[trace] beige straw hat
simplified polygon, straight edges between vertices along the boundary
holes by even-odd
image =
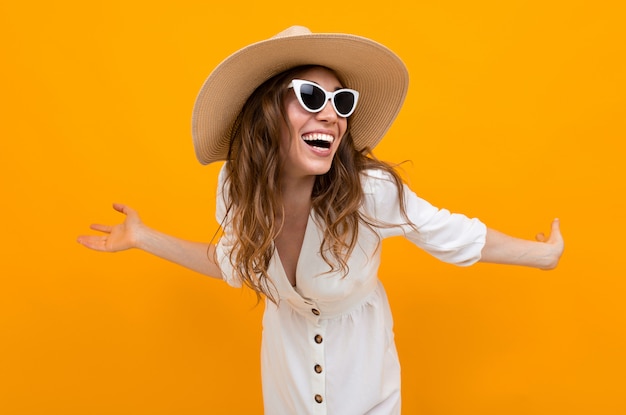
[[[209,76],[202,87],[195,102],[192,119],[192,134],[197,158],[203,165],[227,159],[229,146],[235,122],[244,104],[257,87],[270,78],[291,68],[303,65],[319,65],[335,70],[346,86],[360,92],[358,108],[350,118],[352,136],[357,149],[374,148],[390,127],[402,106],[408,87],[408,72],[399,57],[386,47],[369,39],[349,34],[313,33],[303,26],[293,26],[266,40],[254,43],[239,50],[220,63]]]

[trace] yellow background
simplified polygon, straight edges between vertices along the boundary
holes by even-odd
[[[201,167],[195,160],[190,137],[190,115],[195,95],[210,70],[232,51],[298,23],[317,31],[356,33],[386,44],[404,59],[412,76],[408,99],[398,119],[376,154],[389,161],[412,160],[403,168],[414,190],[434,204],[479,217],[495,228],[526,239],[548,229],[552,217],[560,216],[567,245],[560,267],[552,272],[481,264],[465,269],[439,263],[402,240],[386,242],[381,276],[388,290],[396,321],[396,339],[403,366],[403,406],[405,414],[626,414],[624,216],[626,113],[626,15],[622,1],[530,1],[268,2],[154,1],[3,2],[0,6],[0,176],[2,193],[0,239],[0,414],[200,414],[261,413],[259,356],[261,307],[254,308],[252,295],[136,251],[112,255],[88,251],[74,241],[93,222],[113,223],[121,218],[109,206],[114,200],[136,207],[149,225],[185,238],[208,241],[216,230],[213,199],[218,166]]]

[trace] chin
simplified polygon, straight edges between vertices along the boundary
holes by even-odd
[[[326,174],[329,172],[332,166],[332,163],[328,163],[328,164],[313,166],[309,169],[312,175],[318,176]]]

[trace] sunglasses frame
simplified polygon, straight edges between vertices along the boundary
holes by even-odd
[[[293,88],[295,94],[301,106],[307,111],[311,113],[317,113],[322,111],[326,106],[328,101],[331,101],[333,108],[337,115],[343,118],[346,118],[353,114],[357,105],[359,96],[359,92],[353,89],[343,88],[332,92],[328,92],[318,84],[312,81],[297,79],[293,79],[286,88]],[[304,85],[309,85],[322,91],[325,95],[324,104],[318,109],[310,109],[304,102],[301,95],[301,87]],[[336,105],[334,99],[337,94],[346,92],[351,93],[355,99],[351,110],[346,114],[341,114]]]

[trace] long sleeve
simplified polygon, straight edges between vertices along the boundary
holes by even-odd
[[[416,245],[442,261],[462,266],[470,265],[480,260],[480,253],[485,243],[486,226],[476,218],[471,219],[462,214],[452,213],[445,209],[438,209],[423,199],[419,197],[404,184],[403,192],[408,218],[413,226],[407,223],[401,213],[397,189],[389,174],[378,170],[371,170],[366,173],[364,181],[367,213],[383,224],[392,225],[379,228],[379,233],[383,238],[402,235]]]
[[[226,164],[224,164],[219,173],[218,180],[218,187],[216,199],[216,219],[222,226],[223,233],[216,246],[216,251],[217,261],[222,272],[222,279],[232,286],[237,288],[242,286],[242,283],[235,274],[234,269],[230,261],[230,254],[234,244],[231,228],[230,219],[227,217],[226,198],[227,191]]]

